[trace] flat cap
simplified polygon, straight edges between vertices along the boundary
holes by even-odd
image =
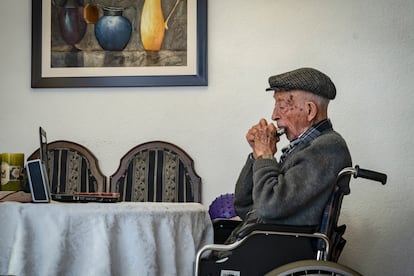
[[[336,95],[336,89],[334,84],[328,76],[321,72],[315,69],[311,68],[301,68],[292,71],[269,77],[269,83],[270,87],[265,90],[269,92],[270,90],[277,91],[304,90],[329,99],[334,99]]]

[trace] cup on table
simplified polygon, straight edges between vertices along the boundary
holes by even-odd
[[[17,191],[21,190],[23,186],[24,176],[24,153],[0,153],[1,173],[1,181],[0,190],[5,191]]]

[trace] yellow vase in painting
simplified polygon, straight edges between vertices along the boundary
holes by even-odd
[[[168,21],[170,17],[181,0],[177,0],[166,20],[164,20],[163,12],[161,2],[161,0],[145,0],[142,10],[140,27],[141,39],[143,46],[145,50],[155,51],[159,51],[163,42],[164,38],[165,30],[168,29]]]
[[[145,0],[142,11],[141,20],[141,38],[144,49],[147,50],[159,51],[161,47],[164,38],[165,30],[164,22],[164,18],[161,5],[161,0]]]

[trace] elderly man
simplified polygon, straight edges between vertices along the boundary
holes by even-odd
[[[328,102],[336,97],[336,89],[330,78],[323,73],[312,68],[301,68],[296,70],[270,77],[269,80],[270,88],[265,90],[275,91],[273,95],[275,102],[272,118],[280,129],[283,129],[290,143],[283,151],[279,162],[274,157],[279,139],[275,125],[262,119],[247,132],[246,138],[252,150],[239,176],[235,190],[235,211],[245,222],[233,232],[228,242],[232,241],[246,222],[256,222],[295,225],[318,225],[324,208],[335,184],[337,174],[343,168],[352,165],[350,153],[344,140],[333,128],[328,116]]]

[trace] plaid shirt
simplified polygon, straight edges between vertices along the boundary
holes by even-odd
[[[302,144],[307,144],[309,143],[320,135],[322,131],[329,129],[332,129],[332,125],[329,119],[327,119],[322,121],[311,127],[298,137],[290,142],[288,146],[282,149],[282,154],[280,158],[280,162],[283,163],[288,155],[295,149],[297,145]]]

